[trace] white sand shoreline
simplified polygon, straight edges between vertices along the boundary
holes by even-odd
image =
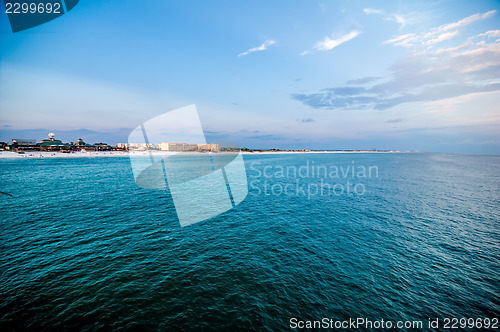
[[[9,151],[0,151],[0,159],[8,158],[23,159],[57,158],[79,158],[86,157],[84,158],[107,157],[129,157],[130,155],[139,156],[146,156],[150,155],[148,151],[133,151],[129,152],[121,151],[75,152],[68,153],[54,152],[27,151],[23,153],[17,153]],[[339,153],[343,154],[348,153],[404,153],[408,151],[255,151],[253,152],[245,151],[240,152],[244,155],[278,154],[313,154],[324,153],[335,154]],[[152,151],[152,155],[173,155],[174,153],[163,151]]]
[[[97,152],[74,152],[70,153],[52,152],[28,151],[22,153],[18,153],[7,151],[0,151],[0,159],[7,158],[23,159],[50,158],[64,158],[95,157],[124,157],[129,155],[128,152],[112,151],[107,152],[103,151]]]

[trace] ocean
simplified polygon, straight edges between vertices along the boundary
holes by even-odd
[[[427,331],[429,319],[445,323],[446,318],[499,319],[500,309],[500,156],[423,153],[317,153],[313,154],[257,154],[244,156],[249,190],[246,200],[219,216],[181,228],[169,191],[141,189],[135,183],[128,157],[0,159],[0,191],[13,194],[0,196],[0,324],[4,330],[204,330],[208,331],[265,330],[286,330],[325,318],[341,322],[362,318],[373,321],[421,321]]]

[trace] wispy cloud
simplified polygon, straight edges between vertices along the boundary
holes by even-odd
[[[382,10],[368,8],[364,8],[366,9],[363,9],[363,12],[368,15],[371,14],[382,14],[385,12]]]
[[[328,36],[327,35],[323,41],[316,42],[313,46],[313,48],[319,51],[328,51],[345,43],[346,42],[351,40],[361,34],[361,32],[357,31],[354,30],[347,34],[335,39],[333,39]],[[304,51],[300,53],[300,56],[308,55],[309,54],[314,53],[310,50],[304,50]]]
[[[476,21],[482,20],[488,18],[492,16],[498,11],[494,10],[493,10],[482,14],[478,13],[475,14],[458,21],[453,23],[443,25],[437,28],[437,30],[442,31],[448,31],[450,30],[459,28],[464,27]]]
[[[245,138],[252,139],[269,140],[276,141],[280,140],[284,140],[286,138],[276,135],[268,134],[266,135],[258,135],[248,136]]]
[[[500,30],[490,30],[492,31],[488,31],[477,36],[481,37],[485,37],[490,38],[500,37]]]
[[[489,92],[500,91],[500,39],[493,40],[488,37],[497,35],[496,29],[471,37],[465,42],[454,47],[420,51],[418,47],[403,58],[388,68],[392,73],[381,82],[370,87],[364,86],[379,79],[368,77],[350,81],[346,84],[356,84],[352,85],[323,89],[317,93],[307,94],[295,94],[291,96],[311,107],[321,109],[362,109],[371,108],[381,110],[388,109],[397,105],[410,102],[425,102],[434,101],[471,94]]]
[[[409,47],[435,44],[452,38],[458,35],[460,29],[477,21],[486,19],[492,16],[496,13],[496,9],[482,14],[478,13],[465,18],[461,20],[434,28],[427,32],[416,34],[407,34],[399,36],[384,42],[384,44],[391,44],[405,47]]]
[[[252,48],[246,51],[239,54],[238,57],[244,56],[254,52],[262,51],[267,50],[269,46],[273,45],[276,43],[275,40],[268,40],[264,42],[264,43],[257,47]]]
[[[313,122],[315,122],[315,120],[311,118],[305,118],[301,119],[297,119],[298,122],[308,123]]]
[[[374,14],[377,15],[381,15],[383,16],[385,20],[395,22],[403,26],[407,24],[407,20],[403,15],[397,14],[387,13],[383,10],[378,9],[366,8],[362,10],[365,14],[370,15]]]
[[[331,39],[330,37],[326,36],[324,40],[319,42],[315,43],[313,47],[318,50],[321,51],[327,51],[339,46],[346,42],[351,40],[360,35],[360,31],[353,31],[339,38],[335,39]]]

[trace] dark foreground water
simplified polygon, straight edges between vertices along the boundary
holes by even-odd
[[[0,190],[15,196],[0,196],[0,325],[3,329],[56,330],[140,329],[169,330],[285,330],[290,328],[290,319],[319,320],[325,317],[341,321],[363,317],[373,320],[423,321],[425,329],[429,318],[492,318],[500,316],[500,156],[421,154],[292,154],[245,156],[250,189],[247,198],[232,210],[204,222],[180,228],[172,201],[167,192],[141,189],[135,185],[128,158],[0,159]],[[345,173],[349,166],[355,167],[356,174]]]

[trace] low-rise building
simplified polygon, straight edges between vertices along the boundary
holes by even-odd
[[[88,144],[80,138],[74,143],[65,143],[58,139],[55,139],[55,133],[49,133],[47,139],[43,139],[37,144],[35,139],[12,139],[12,144],[8,145],[5,143],[0,146],[0,149],[9,150],[16,152],[27,151],[59,151],[63,152],[80,151],[109,151],[114,148],[103,142],[92,144]]]
[[[98,143],[94,143],[94,144],[96,151],[108,151],[112,150],[112,147],[105,143],[100,142]]]
[[[56,134],[52,133],[48,133],[49,138],[41,140],[38,144],[40,152],[41,151],[52,151],[71,150],[74,148],[68,143],[64,143],[60,140],[54,138]]]
[[[149,150],[153,148],[153,146],[152,144],[140,143],[130,143],[128,144],[127,145],[129,150],[140,150],[138,151],[145,150]],[[121,144],[126,144],[124,143],[118,143]]]
[[[206,144],[186,143],[161,142],[160,146],[160,150],[163,151],[192,152],[195,151],[206,152],[210,151],[215,152],[220,151],[220,144]]]
[[[17,139],[12,139],[12,143],[9,149],[16,152],[19,151],[35,151],[40,150],[40,148],[37,144],[35,139],[19,139],[15,138]]]
[[[215,152],[220,152],[221,148],[220,144],[211,143],[210,145],[209,143],[210,147],[210,151]]]
[[[160,150],[165,151],[171,151],[184,152],[197,151],[198,149],[198,144],[192,143],[180,143],[162,142],[160,145]]]

